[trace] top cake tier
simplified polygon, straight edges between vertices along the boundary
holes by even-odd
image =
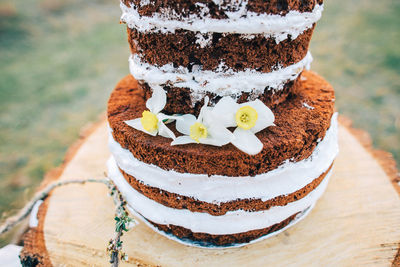
[[[130,63],[131,72],[149,98],[154,87],[161,86],[167,93],[168,100],[164,112],[171,113],[198,113],[205,96],[209,96],[211,105],[216,103],[222,96],[231,96],[241,103],[258,98],[271,108],[284,101],[292,89],[297,86],[300,73],[313,61],[308,49],[316,21],[320,18],[323,7],[322,0],[274,0],[270,1],[256,0],[241,1],[207,0],[180,0],[176,1],[154,0],[122,0],[121,5],[123,13],[120,20],[128,25],[128,38],[132,52]]]

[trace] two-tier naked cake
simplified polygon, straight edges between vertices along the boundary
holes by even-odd
[[[239,246],[271,236],[294,224],[307,215],[324,192],[338,151],[337,138],[337,117],[334,113],[334,90],[326,81],[314,73],[307,71],[312,59],[308,47],[316,23],[321,16],[323,5],[321,0],[123,0],[121,21],[128,26],[128,39],[132,54],[129,59],[131,74],[118,83],[108,102],[109,144],[112,156],[108,163],[109,175],[126,199],[129,209],[157,232],[185,244],[206,247]]]

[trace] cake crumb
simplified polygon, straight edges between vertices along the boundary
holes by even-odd
[[[309,105],[305,102],[303,102],[303,106],[310,110],[314,110],[314,107],[313,107]]]
[[[197,33],[195,37],[197,38],[195,43],[199,45],[202,48],[204,48],[210,45],[212,40],[212,33],[205,34],[206,38],[201,32]]]

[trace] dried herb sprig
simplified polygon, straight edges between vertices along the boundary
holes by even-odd
[[[128,255],[124,252],[122,252],[122,247],[123,241],[121,241],[121,236],[130,229],[136,224],[135,220],[129,216],[126,210],[126,202],[118,189],[117,189],[115,185],[110,188],[110,194],[113,198],[116,207],[115,216],[115,234],[114,238],[110,240],[107,249],[110,255],[110,262],[112,267],[118,266],[120,260],[128,260]]]

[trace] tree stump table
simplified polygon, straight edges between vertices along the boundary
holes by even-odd
[[[305,219],[282,233],[263,241],[245,247],[214,250],[189,247],[170,240],[154,232],[142,222],[122,236],[123,250],[130,257],[120,266],[313,266],[384,266],[397,265],[399,262],[397,256],[400,238],[400,202],[395,163],[389,154],[373,150],[366,133],[352,129],[347,119],[341,118],[339,131],[340,152],[334,167],[334,171],[326,192],[309,215]],[[115,226],[114,217],[115,208],[106,186],[101,184],[87,184],[82,185],[74,184],[55,189],[39,208],[38,216],[39,222],[38,227],[29,229],[24,239],[24,248],[20,256],[24,261],[46,266],[109,266],[109,257],[106,249],[108,242],[114,235]],[[48,175],[44,182],[43,186],[57,179],[61,180],[91,178],[104,178],[107,160],[110,155],[107,146],[107,125],[105,119],[93,126],[78,143],[69,151],[64,165]]]

